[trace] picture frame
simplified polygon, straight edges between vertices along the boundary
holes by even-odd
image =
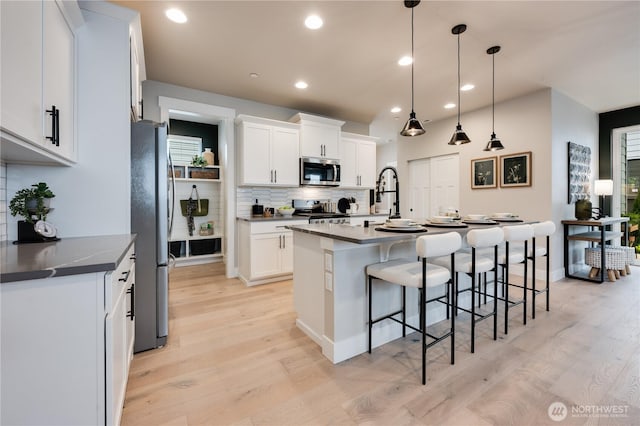
[[[529,152],[523,152],[507,155],[500,156],[500,165],[501,171],[500,186],[505,188],[516,187],[526,187],[532,185],[532,154],[530,150]]]
[[[474,159],[471,160],[471,189],[484,189],[497,188],[498,173],[497,172],[497,156],[489,157]]]

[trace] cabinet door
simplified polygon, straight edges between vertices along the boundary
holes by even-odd
[[[289,129],[273,127],[272,132],[271,157],[271,166],[275,173],[274,178],[276,185],[299,186],[299,132],[294,129]]]
[[[360,177],[359,182],[359,186],[367,188],[375,188],[376,172],[376,144],[371,142],[360,142],[358,146],[357,160],[358,168],[358,173]]]
[[[301,128],[301,156],[310,157],[320,157],[334,159],[338,159],[340,154],[339,149],[340,127],[316,123],[304,123]]]
[[[2,117],[1,127],[31,142],[41,142],[42,134],[42,118],[41,114],[42,90],[42,4],[38,1],[0,1],[1,28],[1,33],[1,88],[0,92]]]
[[[251,279],[276,275],[280,273],[280,253],[282,244],[281,233],[264,234],[252,235],[250,239],[251,243],[250,250],[250,259]]]
[[[271,127],[263,125],[248,123],[242,123],[241,152],[241,185],[257,184],[258,185],[270,185],[272,178],[272,169],[270,163],[270,155]]]
[[[126,389],[128,365],[127,349],[126,344],[127,335],[125,319],[126,319],[126,293],[123,285],[116,302],[112,310],[107,316],[105,321],[106,379],[106,424],[118,424],[120,417],[120,413],[122,409]]]
[[[282,273],[293,273],[293,231],[289,231],[282,234],[283,242],[283,246],[280,251],[281,257],[280,261]]]
[[[43,140],[44,146],[73,161],[75,152],[74,120],[75,44],[74,34],[57,3],[53,1],[44,1],[43,6],[43,104],[43,115],[44,125]],[[54,104],[58,110],[59,140],[57,144],[45,139],[46,135],[51,137],[53,116],[45,111],[50,109]]]
[[[358,173],[357,166],[358,160],[357,155],[358,145],[357,141],[349,139],[342,139],[341,144],[341,154],[340,158],[341,174],[341,187],[353,187],[358,186]]]

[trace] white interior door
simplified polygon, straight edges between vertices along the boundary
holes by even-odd
[[[423,219],[440,214],[440,209],[459,208],[459,156],[456,154],[409,161],[409,218]]]
[[[425,159],[415,160],[409,162],[409,198],[408,196],[409,207],[408,211],[409,218],[420,219],[424,219],[430,217],[429,210],[431,186],[430,169],[430,158]]]
[[[431,215],[438,215],[441,209],[454,208],[459,210],[459,156],[456,154],[431,158],[431,179],[432,183],[431,200]]]

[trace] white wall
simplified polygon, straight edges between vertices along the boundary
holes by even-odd
[[[563,94],[552,90],[551,95],[552,138],[548,179],[545,183],[545,190],[551,194],[551,207],[550,216],[558,228],[556,234],[552,240],[551,252],[558,255],[563,253],[564,243],[562,236],[563,232],[561,220],[575,218],[575,204],[568,204],[568,151],[567,142],[572,142],[592,148],[591,168],[592,172],[591,183],[598,177],[598,168],[599,160],[598,143],[599,121],[598,114],[592,111]],[[572,254],[573,263],[580,262],[585,254],[580,250],[584,247],[579,244],[574,244]],[[557,279],[558,270],[564,266],[564,258],[554,255],[551,264]],[[596,196],[592,195],[591,199],[594,206],[598,205]]]
[[[78,164],[72,167],[50,167],[7,164],[7,193],[9,197],[20,189],[45,180],[56,195],[51,204],[55,209],[48,217],[48,221],[56,225],[60,237],[85,236],[130,233],[130,178],[129,59],[129,23],[124,21],[82,9],[85,23],[78,31],[78,123]],[[17,237],[16,218],[9,216],[8,231],[9,240]]]
[[[10,215],[8,207],[9,200],[13,197],[13,193],[10,198],[7,195],[6,172],[6,164],[0,161],[0,241],[4,241],[8,239],[7,232],[7,220]]]

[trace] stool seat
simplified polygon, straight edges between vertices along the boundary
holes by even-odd
[[[376,278],[396,284],[417,288],[422,288],[422,262],[408,259],[399,259],[367,266],[366,271],[367,274]],[[450,279],[450,271],[444,267],[427,263],[426,266],[426,287],[429,288],[447,283]],[[449,256],[446,256],[448,263],[450,262]]]
[[[470,274],[472,273],[473,259],[471,254],[463,252],[455,253],[455,272]],[[483,255],[476,254],[475,273],[483,273],[492,270],[494,266],[492,256],[488,252]],[[449,256],[446,256],[428,260],[433,264],[445,267],[449,267],[450,261]]]

